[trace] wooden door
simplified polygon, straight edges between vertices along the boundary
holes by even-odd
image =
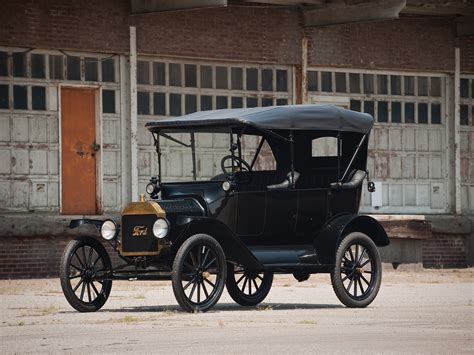
[[[97,181],[96,162],[96,132],[95,128],[96,122],[96,90],[80,88],[61,88],[61,195],[61,214],[96,214],[98,210],[96,185]]]

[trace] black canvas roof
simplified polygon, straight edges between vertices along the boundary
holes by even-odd
[[[374,120],[371,115],[345,109],[330,105],[288,105],[282,106],[261,107],[240,109],[228,109],[197,112],[179,117],[164,119],[146,123],[146,128],[152,132],[163,132],[204,130],[212,132],[224,131],[230,127],[243,126],[248,125],[258,129],[285,130],[289,129],[300,130],[327,130],[364,133],[368,133],[373,126]]]

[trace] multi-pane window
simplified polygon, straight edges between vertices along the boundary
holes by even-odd
[[[190,63],[175,61],[140,59],[137,64],[138,101],[138,115],[167,116],[178,116],[204,110],[280,105],[291,103],[291,77],[289,69],[284,67],[244,66],[208,63]],[[149,82],[146,78],[152,78]]]
[[[442,98],[444,90],[444,78],[440,76],[418,75],[403,75],[379,73],[366,73],[320,70],[322,71],[310,70],[307,75],[308,91],[313,94],[328,95],[328,94],[350,96],[350,109],[368,113],[374,116],[378,123],[443,124],[442,114],[444,104]],[[469,88],[472,83],[467,81],[461,84],[461,95],[470,96]],[[464,109],[464,113],[468,113],[469,109]]]
[[[463,126],[474,126],[474,77],[462,77],[460,81],[460,124]]]
[[[117,79],[118,62],[116,56],[100,57],[87,57],[56,52],[46,54],[26,51],[14,51],[0,50],[0,110],[26,110],[41,111],[58,109],[48,104],[48,96],[49,92],[48,85],[57,87],[57,81],[76,82],[96,85],[101,81],[104,91],[102,97],[102,109],[104,113],[116,113],[115,95],[118,88]],[[17,84],[16,78],[29,79],[27,83]]]

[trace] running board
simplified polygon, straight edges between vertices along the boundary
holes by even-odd
[[[292,245],[288,245],[284,246],[254,246],[249,248],[258,261],[264,265],[283,264],[291,265],[302,264],[307,264],[314,265],[318,264],[318,258],[312,245],[300,245],[296,246]]]

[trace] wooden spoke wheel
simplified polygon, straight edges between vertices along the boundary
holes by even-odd
[[[273,278],[273,273],[266,271],[249,271],[238,265],[228,265],[226,287],[229,294],[235,302],[243,306],[254,306],[262,302],[266,297],[271,289]]]
[[[179,249],[174,260],[172,272],[172,283],[175,296],[180,306],[186,311],[206,311],[213,307],[218,301],[222,294],[225,283],[226,275],[226,262],[224,253],[218,242],[213,238],[204,234],[198,234],[187,239]]]
[[[340,244],[336,252],[336,263],[331,275],[331,279],[334,291],[341,302],[348,307],[365,307],[371,303],[375,298],[380,287],[382,270],[380,257],[376,245],[366,234],[355,232],[347,235]]]
[[[107,252],[101,243],[97,240],[93,238],[83,236],[71,241],[67,246],[61,259],[60,266],[60,279],[63,292],[66,298],[72,307],[81,312],[91,312],[99,310],[105,303],[110,295],[112,284],[112,279],[107,279],[106,275],[110,275],[112,268],[110,259]]]

